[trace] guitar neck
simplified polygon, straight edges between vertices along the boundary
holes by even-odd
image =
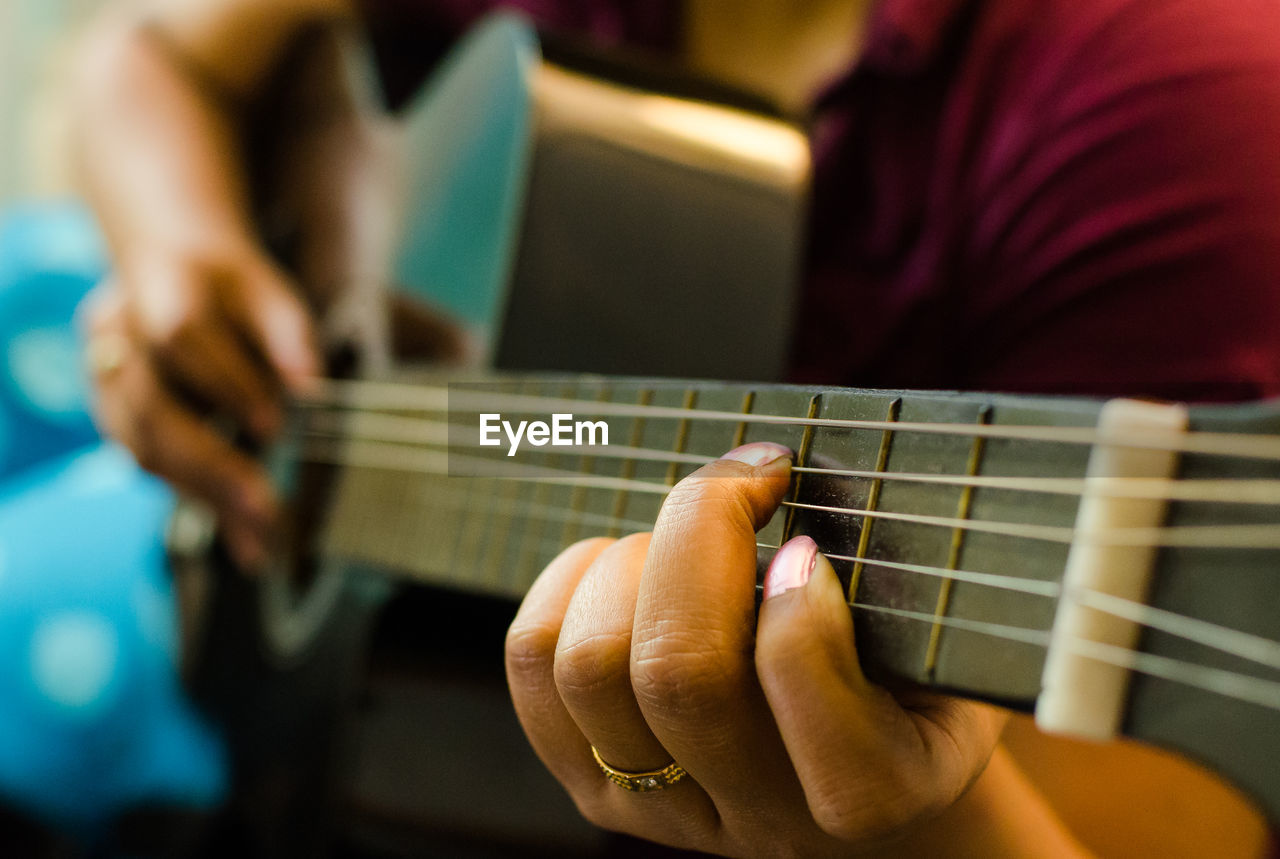
[[[1041,693],[1045,664],[1104,403],[1086,399],[609,379],[511,379],[470,385],[373,386],[375,408],[345,409],[342,425],[309,436],[315,458],[345,464],[322,540],[324,555],[406,580],[518,599],[550,560],[570,542],[593,536],[618,536],[651,527],[667,490],[686,474],[738,444],[766,439],[796,450],[794,484],[785,504],[757,536],[762,567],[785,540],[802,532],[815,538],[846,585],[864,668],[883,683],[909,682],[1031,710]],[[1242,488],[1229,503],[1213,495],[1162,502],[1149,607],[1180,618],[1213,623],[1273,641],[1280,637],[1275,498],[1245,504]],[[1126,709],[1125,732],[1217,761],[1224,734],[1200,730],[1204,719],[1228,716],[1280,749],[1276,704],[1235,699],[1189,685],[1183,665],[1238,674],[1243,660],[1207,647],[1182,632],[1150,628],[1142,634],[1135,684]],[[1179,485],[1213,488],[1228,479],[1275,493],[1266,483],[1280,476],[1280,415],[1270,406],[1192,408],[1185,449],[1174,454]],[[580,450],[525,447],[518,457],[475,444],[482,411],[528,419],[540,403],[542,420],[557,412],[597,413],[610,424],[609,446]],[[1262,794],[1271,777],[1242,775],[1245,763],[1230,773]],[[1280,682],[1280,671],[1243,663],[1248,675]],[[1257,741],[1224,752],[1242,759]],[[1172,662],[1175,678],[1158,676]]]

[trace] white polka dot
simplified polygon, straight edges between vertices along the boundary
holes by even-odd
[[[58,224],[56,229],[45,229],[32,251],[31,267],[38,271],[73,272],[89,276],[98,274],[103,264],[104,250],[100,239],[90,223]]]
[[[31,669],[37,688],[50,700],[65,707],[77,709],[88,708],[100,699],[114,676],[118,653],[118,639],[113,625],[102,614],[86,611],[74,611],[57,614],[41,622],[33,633],[31,643]]]
[[[122,448],[113,444],[105,444],[78,456],[64,470],[62,477],[70,487],[69,494],[75,497],[93,497],[121,491],[137,480],[139,471],[132,457]]]
[[[72,330],[58,327],[28,329],[16,335],[10,343],[8,353],[9,370],[21,393],[33,407],[51,417],[70,415],[78,416],[86,410],[87,394],[81,366],[78,344]]]

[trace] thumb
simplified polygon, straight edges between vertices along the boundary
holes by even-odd
[[[288,389],[297,393],[309,388],[321,373],[321,367],[311,313],[297,292],[285,278],[271,266],[254,267],[244,277],[233,297],[231,312],[239,318],[242,329]]]
[[[784,544],[775,556],[764,579],[764,599],[757,631],[757,664],[766,693],[772,688],[785,706],[792,694],[807,687],[827,687],[863,692],[871,688],[860,669],[855,648],[853,623],[843,588],[830,563],[809,536],[798,536]]]
[[[777,553],[763,583],[765,597],[758,624],[755,660],[758,677],[814,818],[828,834],[855,839],[875,837],[896,828],[894,801],[910,795],[917,772],[912,753],[903,754],[905,741],[913,732],[901,708],[885,690],[867,681],[859,665],[854,640],[854,626],[844,590],[831,565],[808,536],[790,539]]]

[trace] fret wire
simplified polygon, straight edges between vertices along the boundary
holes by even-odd
[[[733,449],[743,445],[748,426],[748,422],[744,420],[738,422],[735,431],[733,442]],[[756,394],[754,390],[750,390],[744,395],[739,414],[744,415],[748,415],[752,413]]]
[[[1269,505],[1280,505],[1280,480],[1243,478],[1239,479],[1194,479],[1115,476],[1090,478],[1089,491],[1094,494],[1093,486],[1097,486],[1097,494],[1113,497],[1175,501]],[[1084,478],[1036,478],[893,472],[813,468],[804,468],[806,473],[939,485],[1059,495],[1080,497],[1087,488]]]
[[[1209,525],[1136,528],[1124,527],[1090,533],[1087,538],[1111,545],[1230,549],[1280,549],[1280,531],[1273,525]],[[1075,537],[1075,528],[980,520],[958,520],[951,518],[783,501],[781,506],[795,506],[802,509],[846,515],[889,519],[937,527],[958,527],[1017,538],[1069,544]],[[671,487],[638,480],[629,481],[570,472],[564,473],[526,466],[526,476],[495,472],[485,476],[497,479],[566,484],[581,488],[614,489],[624,485],[632,491],[666,495]],[[391,451],[370,450],[364,462],[356,462],[350,444],[345,452],[339,446],[329,451],[308,449],[306,460],[358,467],[422,471],[447,474],[447,465],[423,466],[406,459],[402,451],[392,444]],[[437,452],[431,460],[439,464],[446,458]]]
[[[1148,674],[1280,710],[1280,684],[1262,678],[1182,660],[1177,660],[1077,638],[1070,641],[1070,646],[1085,656]],[[1049,632],[1039,630],[962,618],[948,617],[942,620],[947,626],[985,635],[1047,648]],[[849,602],[850,609],[897,616],[917,622],[933,623],[936,619],[934,615],[872,604]],[[867,564],[914,572],[924,568],[918,566],[865,558]],[[961,576],[986,576],[966,571],[938,569],[936,573],[949,575],[961,580]],[[1025,580],[1028,585],[1053,585],[1039,580]],[[547,511],[561,515],[572,515],[572,511]],[[1136,603],[1132,606],[1138,610],[1149,609],[1144,605]],[[602,526],[605,517],[595,516]],[[1274,648],[1280,643],[1263,642]],[[974,583],[988,584],[975,577]],[[415,573],[415,578],[422,578],[424,574]],[[543,541],[554,547],[560,544]],[[1099,606],[1099,610],[1107,611],[1107,607]],[[766,545],[762,548],[777,548]]]
[[[972,436],[1052,443],[1129,447],[1252,459],[1280,460],[1280,437],[1260,434],[1217,432],[1100,432],[1094,427],[962,424],[942,422],[899,422],[894,427],[895,432]],[[630,404],[604,403],[573,399],[550,399],[509,395],[502,399],[514,411],[541,412],[552,409],[594,415],[635,416],[639,407]],[[884,430],[885,422],[841,419],[805,419],[783,415],[753,414],[751,423],[872,430]],[[379,383],[385,404],[379,408],[394,411],[411,411],[421,387],[412,383]],[[739,422],[741,413],[706,410],[690,413],[691,420]],[[680,419],[685,413],[676,407],[648,407],[642,410],[646,417]],[[483,395],[485,408],[499,405],[492,395],[471,390],[455,392],[461,405]],[[434,405],[426,411],[443,411],[436,397],[426,397]],[[399,390],[401,400],[388,396],[392,387]],[[335,408],[354,407],[340,402]],[[357,408],[378,409],[358,403]],[[326,395],[323,389],[312,400]]]
[[[604,514],[574,511],[567,508],[557,508],[537,504],[531,501],[521,501],[517,499],[501,502],[501,509],[507,513],[545,521],[566,521],[569,516],[579,517],[583,524],[604,528],[608,528],[613,518]],[[464,500],[461,493],[451,490],[445,490],[436,494],[452,502],[443,506],[447,509],[466,511],[473,511],[477,508]],[[652,529],[653,523],[625,519],[617,523],[631,530],[647,531]]]
[[[506,568],[504,563],[506,547],[510,538],[510,530],[513,524],[512,517],[508,515],[506,528],[498,528],[500,532],[494,540],[486,540],[482,550],[481,559],[482,567],[486,556],[495,558],[490,569],[486,570],[485,581],[496,586],[500,577],[504,575],[512,575],[519,571]],[[513,481],[505,484],[499,500],[509,500],[514,501],[521,489],[526,488],[527,484],[518,483]],[[492,522],[493,511],[487,515]]]
[[[885,473],[893,437],[892,430],[886,428],[883,432],[877,455],[875,471],[879,476]],[[874,521],[873,517],[864,517],[861,525],[856,555],[862,557],[866,555],[870,544],[871,529]],[[846,597],[851,601],[855,599],[863,571],[863,564],[860,560],[853,565]],[[868,493],[867,510],[876,511],[881,490],[882,478],[878,476],[873,479]],[[899,397],[890,403],[886,416],[886,423],[896,423],[903,402]]]
[[[1117,616],[1270,668],[1280,669],[1280,643],[1256,635],[1155,608],[1145,604],[1089,589],[1079,589],[1074,592],[1081,603],[1098,611]],[[1057,598],[1063,589],[1055,582],[973,571],[906,563],[868,557],[825,553],[828,558],[901,572],[924,575],[1047,598]],[[611,517],[544,506],[522,501],[507,502],[506,511],[537,521],[566,521],[570,517],[579,516],[582,525],[604,529],[615,524]],[[441,486],[431,495],[435,500],[434,508],[464,512],[473,508],[467,491],[447,489]],[[652,523],[626,520],[622,524],[637,532],[651,531]],[[537,544],[561,548],[563,544],[548,536]],[[757,542],[759,548],[776,551],[780,546]],[[935,616],[917,613],[921,619],[937,620]],[[441,566],[453,567],[447,560]]]
[[[796,455],[795,464],[803,467],[807,465],[814,434],[814,426],[805,426],[802,436],[800,447]],[[782,542],[786,542],[792,536],[797,508],[791,507],[786,509],[782,535]],[[798,500],[803,476],[803,472],[793,472],[790,497]],[[807,418],[812,419],[816,417],[820,408],[822,394],[811,397],[807,412]]]
[[[521,557],[519,568],[523,570],[530,566],[538,557],[533,547],[540,546],[545,537],[545,526],[548,520],[535,518],[535,524],[533,528],[526,530],[525,538],[522,542]],[[535,499],[541,503],[545,503],[548,495],[553,491],[554,484],[546,483],[537,483],[535,487]],[[548,467],[556,468],[564,463],[564,456],[558,452],[554,452],[546,458]],[[559,389],[561,396],[567,396],[571,394],[573,387],[567,384],[562,384]]]
[[[630,490],[618,489],[615,496],[612,508],[612,517],[620,520],[625,511],[630,494]],[[629,447],[634,450],[640,448],[646,418],[638,417],[633,421]],[[634,480],[636,471],[636,459],[624,456],[621,468],[620,478],[627,480]],[[641,389],[638,399],[640,405],[650,405],[654,394],[653,389]],[[618,530],[611,528],[609,532],[610,537],[618,537]]]
[[[1205,479],[1126,477],[1092,478],[1090,493],[1115,497],[1178,501],[1264,505],[1280,505],[1280,479]],[[899,482],[906,482],[1073,496],[1081,496],[1087,483],[1083,478],[1049,478],[958,475],[829,468],[809,466],[793,466],[793,471],[808,474]],[[602,458],[619,458],[700,465],[715,461],[716,457],[618,445],[601,446],[575,445],[569,450]],[[306,437],[337,440],[348,439],[409,444],[417,440],[402,439],[399,434],[365,433],[358,436],[334,431],[307,432]],[[444,442],[425,441],[415,446],[446,446]],[[468,447],[480,448],[478,441]]]
[[[434,583],[445,582],[471,586],[482,590],[483,584],[470,579],[460,578],[452,572],[452,567],[436,569],[405,565],[399,567],[398,571],[388,571],[382,574],[387,578],[397,580],[407,578],[417,582]],[[543,549],[548,549],[548,564],[564,547],[554,535],[544,535],[535,547],[535,554]],[[605,536],[603,532],[605,525],[599,524],[587,525],[583,540],[598,536]],[[527,593],[528,586],[522,585],[503,592],[518,596]],[[351,555],[354,560],[362,560],[358,552]],[[605,516],[595,515],[598,520],[605,520]],[[598,529],[599,533],[591,533],[593,529]]]
[[[489,510],[482,505],[476,505],[478,515],[466,517],[463,525],[460,529],[459,547],[456,553],[458,566],[467,569],[476,569],[479,554],[484,543],[484,527],[489,519]],[[486,498],[489,494],[489,489],[482,480],[472,481],[471,494]]]
[[[1084,657],[1134,671],[1262,706],[1274,710],[1280,710],[1280,683],[1251,675],[1192,662],[1165,657],[1072,636],[1067,642],[1070,648]],[[950,627],[1042,648],[1049,647],[1049,632],[961,618],[945,618],[944,623]],[[933,623],[933,615],[871,604],[851,603],[849,608],[900,617],[912,621]]]
[[[1264,637],[1179,614],[1089,588],[1075,588],[1072,595],[1083,605],[1103,613],[1113,615],[1255,663],[1280,670],[1280,641],[1272,641]],[[907,563],[863,556],[824,552],[827,558],[900,572],[928,576],[1051,599],[1059,598],[1063,590],[1061,583],[1039,579]],[[781,546],[757,542],[757,548],[777,551]]]
[[[922,575],[974,584],[980,586],[1013,591],[1030,595],[1055,599],[1060,596],[1062,589],[1058,583],[1044,580],[918,564],[893,561],[860,555],[847,555],[829,552],[824,552],[827,558],[852,563],[860,563],[866,566]],[[757,548],[776,550],[781,547],[770,544],[757,542]]]
[[[935,609],[936,622],[931,629],[925,657],[924,671],[931,681],[935,678],[943,626],[941,622],[949,607],[954,579],[942,579]],[[946,568],[954,570],[958,566],[967,531],[956,527],[952,532]],[[966,467],[966,474],[970,477],[976,476],[980,467],[986,441],[980,437],[974,437]],[[957,505],[956,519],[968,520],[974,490],[973,486],[965,486],[961,491],[961,496]],[[991,406],[983,406],[979,413],[979,423],[987,423],[991,416]]]
[[[586,503],[588,488],[583,484],[577,484],[571,493],[570,508],[582,513]],[[580,456],[578,474],[590,474],[594,469],[595,457]],[[567,522],[562,537],[564,544],[568,545],[576,541],[577,526],[572,522]],[[603,402],[608,400],[609,392],[607,385],[601,384],[597,396],[598,401]]]
[[[688,418],[684,418],[678,423],[676,437],[671,453],[673,457],[668,467],[665,482],[669,486],[673,486],[677,483],[679,460],[675,458],[685,453],[691,423]],[[687,410],[693,410],[697,401],[697,391],[693,389],[687,389],[683,394],[682,407]]]
[[[948,617],[941,620],[947,626],[1029,644],[1044,648],[1048,648],[1050,633],[1046,630],[1033,629],[962,618]],[[854,602],[849,604],[850,608],[884,614],[930,624],[937,622],[935,614],[864,603]]]
[[[1280,688],[1276,684],[1248,675],[1229,672],[1191,662],[1181,662],[1082,640],[1075,645],[1091,658],[1098,658],[1178,682],[1190,682],[1216,692],[1271,706],[1275,705],[1269,690]],[[1138,622],[1152,625],[1229,652],[1237,652],[1239,646],[1223,646],[1222,642],[1201,641],[1197,627],[1209,627],[1242,640],[1256,651],[1261,647],[1267,650],[1269,657],[1260,661],[1257,654],[1239,653],[1244,658],[1273,665],[1280,644],[1236,631],[1218,627],[1193,618],[1164,617],[1169,614],[1138,603],[1107,598],[1097,609],[1103,611],[1114,610],[1113,602],[1125,606],[1124,611],[1138,614]],[[947,617],[944,622],[948,625],[986,634],[995,634],[1000,625]],[[884,613],[894,613],[923,622],[932,622],[934,617],[924,613],[911,613],[868,604],[853,604],[855,608]],[[972,580],[978,584],[994,584],[981,578],[989,575],[956,570],[934,570],[936,574],[949,576],[961,580]],[[844,560],[862,560],[868,564],[914,572],[927,569],[919,566],[866,558],[856,559],[845,556]],[[1053,587],[1052,583],[1024,580],[1028,588]],[[457,502],[470,493],[451,493],[450,501]],[[1174,620],[1192,625],[1192,629],[1176,629]],[[572,511],[545,511],[553,516],[572,515]],[[1017,580],[998,585],[1018,589]],[[1027,633],[1019,632],[1014,640],[1025,640]],[[1162,620],[1159,624],[1149,622],[1154,618]],[[636,526],[648,526],[637,522]]]
[[[1080,539],[1104,545],[1195,548],[1206,549],[1280,549],[1280,530],[1274,525],[1247,525],[1120,527],[1092,531],[1079,535]],[[814,511],[860,516],[869,516],[937,527],[954,527],[1012,537],[1058,543],[1072,543],[1077,537],[1074,527],[1047,526],[983,520],[959,520],[952,518],[805,504],[783,501],[783,505],[791,504]]]

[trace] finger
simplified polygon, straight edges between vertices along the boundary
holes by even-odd
[[[759,678],[814,819],[829,834],[851,841],[886,836],[921,816],[934,813],[959,796],[990,753],[997,735],[945,736],[899,704],[887,691],[867,681],[860,668],[855,648],[853,622],[844,591],[832,567],[809,537],[797,537],[780,548],[765,579],[765,599],[758,624],[755,660]]]
[[[390,297],[390,315],[392,326],[392,338],[394,354],[401,359],[457,361],[467,357],[469,347],[465,330],[454,320],[401,293],[393,293]]]
[[[243,274],[240,287],[225,292],[225,311],[265,359],[288,389],[295,393],[303,393],[312,386],[321,373],[321,365],[309,311],[295,290],[283,276],[266,264]]]
[[[790,451],[777,445],[753,444],[736,450],[691,475],[674,488],[663,505],[654,532],[638,600],[633,635],[631,668],[633,688],[646,721],[663,745],[709,793],[727,820],[732,814],[740,823],[765,812],[760,784],[769,784],[774,795],[785,795],[794,778],[760,690],[751,659],[755,622],[756,531],[768,521],[788,489]]]
[[[686,779],[656,792],[635,793],[608,781],[589,752],[594,743],[607,763],[630,773],[662,769],[672,760],[652,736],[635,703],[628,672],[630,629],[638,584],[649,535],[636,535],[619,541],[590,541],[580,556],[567,558],[572,548],[548,568],[528,596],[508,638],[508,674],[518,715],[538,754],[569,791],[585,817],[603,827],[670,843],[693,844],[715,829],[715,807],[692,779]]]
[[[137,349],[132,350],[119,369],[99,378],[98,419],[106,431],[128,447],[143,468],[164,478],[185,493],[209,503],[220,517],[228,545],[238,563],[247,568],[256,567],[265,557],[268,537],[275,518],[274,496],[269,483],[261,468],[189,411],[169,393],[159,376]]]
[[[506,674],[516,713],[535,751],[546,766],[572,792],[600,776],[591,757],[588,743],[565,708],[556,686],[554,674],[555,653],[563,621],[574,591],[587,568],[613,541],[604,537],[575,543],[557,556],[540,575],[526,596],[507,634],[505,649]]]
[[[635,700],[630,677],[631,634],[641,576],[651,535],[638,533],[614,543],[597,557],[580,581],[568,607],[555,652],[554,676],[559,696],[580,730],[606,761],[620,770],[637,772],[662,769],[672,758],[650,730]]]
[[[155,366],[184,392],[194,395],[206,404],[234,418],[261,439],[275,431],[280,419],[271,370],[253,358],[247,340],[235,333],[240,321],[229,318],[221,307],[218,293],[229,288],[234,275],[221,268],[193,264],[180,265],[161,259],[148,258],[136,264],[125,285],[131,300],[123,302],[124,314],[133,339]]]
[[[278,430],[281,419],[280,407],[268,372],[245,350],[243,341],[228,330],[220,319],[211,319],[202,324],[184,328],[158,346],[155,363],[163,368],[166,376],[219,413],[229,415],[260,440],[266,440]]]

